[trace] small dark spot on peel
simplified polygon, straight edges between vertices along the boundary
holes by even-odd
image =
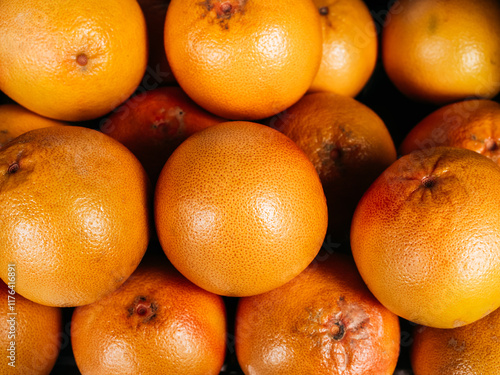
[[[428,30],[431,34],[435,34],[437,30],[439,22],[438,19],[438,17],[434,14],[430,16],[428,24]]]
[[[17,162],[13,162],[15,163],[10,164],[7,171],[8,174],[13,174],[17,172],[20,168],[19,164]]]
[[[426,176],[422,178],[421,183],[424,188],[429,189],[433,188],[436,184],[436,178],[432,176]]]
[[[494,139],[490,138],[489,138],[485,140],[484,145],[486,150],[489,151],[494,151],[498,149],[498,146]]]
[[[76,61],[78,65],[82,66],[82,67],[87,65],[88,63],[88,58],[86,54],[82,53],[76,57]]]
[[[320,15],[325,16],[329,14],[329,8],[325,6],[326,7],[323,7],[319,8],[319,13]]]

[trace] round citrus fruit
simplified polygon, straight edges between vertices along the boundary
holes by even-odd
[[[402,0],[395,3],[389,12],[383,32],[382,43],[383,62],[388,75],[399,90],[411,98],[440,104],[459,100],[468,97],[476,97],[493,98],[500,90],[500,6],[498,0],[481,0],[477,1],[459,0],[444,1],[426,0],[415,1],[409,0]]]
[[[175,267],[191,281],[209,291],[226,296],[246,296],[266,292],[285,283],[305,269],[318,253],[325,235],[327,224],[327,208],[322,186],[314,167],[303,152],[287,137],[275,130],[263,125],[247,122],[228,122],[212,126],[191,136],[176,149],[165,165],[157,182],[155,194],[155,219],[158,236],[163,249]]]
[[[105,114],[127,99],[139,84],[146,68],[147,58],[147,35],[144,17],[136,0],[83,1],[73,0],[55,0],[48,2],[41,0],[5,0],[0,3],[0,65],[2,69],[0,76],[0,90],[25,107],[41,115],[61,120],[74,121],[93,119]]]
[[[0,325],[0,344],[3,350],[3,357],[0,363],[0,374],[12,374],[49,375],[54,366],[59,355],[62,329],[62,316],[60,308],[40,305],[29,300],[16,293],[16,285],[18,281],[16,264],[2,264],[10,274],[7,280],[8,286],[0,279],[0,313],[2,317]]]
[[[310,92],[327,91],[354,97],[361,91],[373,72],[377,58],[377,34],[374,22],[366,4],[361,0],[313,0],[321,17],[321,23],[323,31],[323,53],[319,70],[309,90]]]
[[[63,123],[40,116],[16,104],[5,104],[0,106],[0,149],[11,140],[24,133],[30,130],[51,126],[64,125]]]
[[[125,146],[98,131],[79,127],[61,126],[33,130],[18,137],[0,150],[0,246],[0,264],[15,263],[17,272],[16,291],[32,301],[46,305],[59,306],[74,306],[92,303],[119,287],[137,267],[146,249],[149,238],[148,205],[148,182],[146,174],[139,162]],[[7,281],[7,266],[0,268],[0,278]]]
[[[352,252],[361,275],[376,298],[394,313],[415,323],[438,328],[454,328],[476,321],[500,306],[500,209],[500,167],[488,158],[467,149],[439,147],[430,155],[415,153],[404,156],[390,166],[371,186],[360,201],[354,214],[351,230],[351,242]]]
[[[119,108],[104,121],[101,127],[101,131],[122,143],[139,159],[151,178],[152,183],[156,181],[160,172],[168,158],[178,145],[189,136],[202,129],[221,122],[226,121],[207,112],[197,105],[178,87],[164,87],[149,91],[132,98]]]
[[[293,140],[307,155],[315,167],[320,177],[325,193],[329,210],[329,233],[340,239],[348,238],[351,219],[355,208],[362,195],[374,180],[390,165],[396,160],[396,152],[394,144],[388,131],[380,117],[369,108],[352,98],[332,93],[316,93],[306,95],[297,104],[270,120],[271,125]]]
[[[443,146],[460,147],[470,149],[490,158],[500,165],[500,104],[490,100],[469,100],[448,105],[441,108],[432,113],[415,126],[406,137],[400,147],[400,153],[407,154],[416,150],[425,150],[430,153],[436,147]]]
[[[321,374],[392,375],[398,361],[400,333],[398,317],[381,305],[369,291],[359,275],[352,259],[344,255],[333,254],[316,261],[294,279],[282,286],[269,292],[255,296],[241,298],[237,310],[235,332],[236,353],[239,362],[245,374]]]
[[[159,265],[168,263],[166,259],[158,259],[155,265],[149,264],[141,265],[121,288],[101,300],[89,305],[78,307],[73,314],[71,330],[72,345],[77,365],[82,374],[140,374],[199,375],[219,374],[224,361],[225,353],[226,324],[225,307],[221,297],[208,292],[194,285],[177,272],[172,266]]]
[[[165,51],[164,42],[164,27],[167,10],[170,0],[137,0],[143,12],[147,26],[148,36],[148,49],[149,53],[148,66],[159,78],[153,85],[167,84],[171,84],[175,82],[175,78],[168,63]]]
[[[500,308],[485,317],[471,324],[453,329],[442,329],[419,326],[414,330],[414,340],[411,350],[411,363],[415,375],[480,375],[494,375],[500,373],[500,353],[498,347],[498,334],[500,330]]]
[[[169,63],[179,84],[192,99],[207,110],[224,118],[244,120],[260,119],[271,116],[285,109],[300,99],[310,86],[320,65],[322,49],[322,36],[318,12],[311,0],[297,0],[292,3],[284,0],[257,0],[253,1],[239,0],[172,0],[168,9],[165,27],[165,47]]]

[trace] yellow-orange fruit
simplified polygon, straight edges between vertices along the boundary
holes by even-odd
[[[74,126],[59,126],[33,130],[16,138],[0,150],[0,249],[0,278],[7,280],[7,263],[15,263],[17,271],[17,291],[25,297],[37,303],[54,306],[74,306],[92,303],[119,287],[137,267],[146,249],[149,238],[148,199],[148,182],[146,174],[139,162],[125,146],[98,131]]]
[[[176,149],[165,165],[157,182],[155,194],[155,219],[158,236],[163,250],[176,268],[195,284],[214,293],[230,296],[246,296],[266,292],[285,283],[305,269],[318,253],[325,235],[327,224],[327,207],[320,180],[313,166],[304,153],[288,138],[279,132],[263,125],[247,122],[227,122],[209,127],[191,136]]]
[[[500,3],[496,0],[479,0],[475,1],[461,0],[401,0],[394,3],[386,19],[382,37],[382,52],[385,69],[391,80],[402,93],[413,99],[440,104],[447,103],[471,97],[493,98],[500,90]]]
[[[313,0],[320,14],[323,33],[323,49],[322,58],[319,70],[309,90],[311,92],[323,91],[332,92],[353,97],[357,95],[365,85],[373,72],[377,58],[377,34],[374,22],[368,8],[363,0]]]
[[[345,255],[335,254],[320,257],[304,271],[288,283],[267,293],[240,299],[236,315],[235,338],[237,358],[245,374],[280,375],[320,374],[329,375],[393,375],[399,353],[400,330],[398,317],[381,305],[369,291],[359,275],[351,258]]]
[[[300,99],[310,86],[320,66],[322,47],[322,36],[318,12],[311,0],[296,0],[292,2],[281,0],[206,0],[172,0],[169,6],[165,26],[165,47],[169,63],[179,84],[192,99],[207,110],[224,118],[239,120],[254,120],[271,116],[285,109]]]
[[[411,351],[411,363],[415,375],[470,375],[474,374],[493,375],[500,373],[500,353],[498,345],[498,337],[500,330],[500,310],[498,309],[485,317],[473,323],[454,329],[441,329],[419,326],[414,330],[414,339]]]
[[[2,264],[7,270],[10,275],[7,280],[8,286],[0,279],[0,313],[2,317],[0,324],[0,344],[3,350],[2,361],[0,361],[0,374],[35,375],[49,375],[54,366],[59,355],[62,331],[62,316],[60,308],[40,305],[33,302],[16,293],[18,278],[16,264]]]
[[[24,133],[34,129],[52,126],[63,125],[63,123],[40,116],[16,104],[5,104],[0,106],[0,149],[11,140]]]
[[[390,166],[371,186],[361,199],[354,214],[351,230],[351,248],[360,273],[369,288],[378,300],[393,312],[406,319],[420,324],[437,328],[453,328],[474,322],[500,306],[500,209],[500,167],[489,159],[473,151],[457,148],[439,147],[430,156],[417,152],[404,156]]]
[[[441,146],[461,147],[469,149],[488,157],[500,165],[500,104],[490,100],[469,100],[455,103],[445,106],[435,111],[426,117],[413,128],[403,141],[400,147],[400,153],[404,155],[416,150],[425,150],[424,153],[432,153],[434,148]]]
[[[0,89],[19,104],[41,115],[59,120],[78,121],[96,118],[105,114],[126,100],[138,86],[146,69],[147,57],[147,33],[144,17],[136,0],[82,0],[2,0],[0,4]]]
[[[77,308],[73,314],[71,331],[72,345],[77,365],[83,375],[92,374],[121,375],[125,374],[164,375],[218,375],[224,362],[225,353],[226,325],[225,307],[221,297],[208,292],[194,285],[177,272],[165,259],[156,259],[154,265],[149,262],[139,267],[123,286],[113,293],[95,303]]]

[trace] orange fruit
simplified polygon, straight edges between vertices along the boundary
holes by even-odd
[[[132,98],[120,107],[103,122],[101,129],[104,133],[124,144],[142,163],[154,183],[157,179],[166,161],[177,146],[189,136],[202,129],[221,122],[226,121],[207,112],[197,105],[178,87],[163,87],[142,94]]]
[[[474,323],[454,329],[440,329],[421,326],[417,326],[414,332],[414,340],[411,351],[411,361],[415,375],[467,375],[471,374],[494,375],[500,373],[500,355],[498,349],[498,334],[500,330],[500,310],[498,309]]]
[[[416,150],[425,150],[430,153],[435,147],[442,146],[460,147],[470,149],[490,158],[500,165],[500,103],[488,100],[471,100],[456,103],[445,106],[432,113],[415,126],[406,137],[400,147],[400,153],[407,154]]]
[[[78,367],[82,374],[160,374],[199,375],[219,374],[224,361],[226,328],[225,306],[221,297],[208,292],[192,284],[175,270],[172,266],[165,266],[166,259],[157,260],[157,265],[141,265],[122,287],[108,296],[92,304],[79,307],[74,311],[71,329],[72,347]]]
[[[377,58],[377,34],[374,22],[367,6],[362,0],[313,0],[319,11],[323,33],[323,53],[320,68],[309,90],[310,92],[327,91],[354,97],[361,91],[373,72]]]
[[[282,286],[269,292],[255,296],[241,298],[237,309],[235,331],[236,355],[245,374],[321,374],[392,375],[398,361],[400,333],[398,317],[381,305],[369,291],[359,275],[351,258],[340,254],[334,254],[316,261],[294,279]]]
[[[10,273],[9,287],[0,279],[0,313],[2,317],[0,325],[0,344],[3,349],[3,357],[0,363],[0,374],[17,374],[50,375],[59,354],[62,329],[62,316],[60,308],[39,305],[27,299],[16,293],[18,279],[16,266],[5,263],[1,265]]]
[[[149,55],[148,64],[149,68],[156,72],[158,71],[162,73],[160,81],[156,82],[156,84],[170,84],[175,82],[175,78],[172,73],[166,56],[164,44],[164,27],[167,10],[170,0],[137,0],[143,12],[147,26],[148,36],[148,47]]]
[[[16,104],[5,104],[0,106],[0,149],[11,140],[24,133],[30,130],[52,126],[64,125],[65,124],[38,115]]]
[[[172,0],[168,9],[165,27],[165,47],[169,63],[179,84],[192,99],[207,110],[224,118],[242,120],[262,119],[280,112],[296,102],[309,88],[320,66],[322,47],[322,38],[318,12],[311,0],[298,0],[291,3],[284,0],[257,0],[250,2],[243,0]]]
[[[146,249],[149,237],[147,177],[138,160],[120,143],[95,130],[73,126],[61,126],[33,130],[18,137],[0,151],[0,251],[0,264],[15,263],[17,272],[16,291],[34,302],[54,306],[74,306],[92,303],[119,287],[137,267]],[[0,278],[7,281],[7,267],[0,267]]]
[[[478,97],[491,98],[500,92],[500,20],[500,3],[496,0],[481,0],[477,1],[459,0],[444,1],[424,0],[417,1],[402,0],[395,3],[390,10],[382,36],[382,50],[384,66],[390,79],[401,92],[413,99],[440,104],[451,102],[470,97]]]
[[[369,186],[384,170],[396,160],[396,152],[394,144],[388,131],[380,117],[369,108],[352,98],[332,93],[317,93],[306,95],[296,104],[271,120],[271,125],[291,138],[307,155],[317,170],[324,188],[329,210],[329,233],[339,238],[347,238],[353,213],[358,201]]]
[[[128,98],[140,83],[147,64],[147,35],[144,17],[136,0],[123,0],[99,1],[57,0],[48,2],[41,0],[5,0],[0,3],[0,65],[2,69],[0,76],[0,90],[25,107],[41,115],[61,120],[78,121],[96,118],[110,111]]]
[[[163,250],[176,268],[193,283],[216,294],[231,296],[246,296],[265,292],[284,284],[305,269],[318,253],[326,232],[327,222],[327,207],[320,181],[314,167],[303,152],[287,137],[275,130],[260,124],[245,122],[228,122],[209,127],[191,136],[176,149],[163,168],[156,186],[154,207],[157,233]]]
[[[413,322],[437,328],[453,328],[474,322],[500,306],[500,210],[500,167],[488,158],[467,149],[440,147],[427,157],[416,152],[402,157],[388,168],[370,187],[360,201],[354,214],[351,230],[351,245],[353,254],[360,273],[369,288],[378,300],[394,313]]]

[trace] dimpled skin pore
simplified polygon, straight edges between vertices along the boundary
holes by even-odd
[[[271,116],[282,111],[300,99],[310,86],[319,68],[322,50],[322,34],[318,12],[311,0],[296,0],[292,2],[283,0],[172,0],[169,6],[165,26],[165,47],[168,60],[178,82],[185,92],[198,104],[214,114],[228,119],[243,120],[255,120]]]
[[[429,149],[440,146],[462,147],[475,151],[491,159],[500,165],[500,103],[490,100],[467,100],[442,107],[430,114],[414,127],[406,137],[400,147],[400,153],[404,155],[418,149]]]
[[[155,221],[159,239],[165,252],[176,268],[194,283],[214,293],[230,296],[246,296],[265,292],[283,284],[305,269],[319,251],[326,232],[327,222],[327,210],[325,198],[318,175],[305,154],[287,137],[275,130],[262,125],[248,122],[228,122],[212,126],[191,136],[176,150],[166,164],[158,180],[155,195]]]
[[[226,315],[224,303],[221,297],[208,292],[192,284],[170,265],[166,259],[157,259],[155,266],[151,263],[141,264],[123,286],[113,293],[93,304],[77,308],[73,314],[71,330],[72,345],[77,365],[82,375],[104,374],[109,375],[218,375],[224,362],[226,347]]]
[[[466,149],[442,147],[433,149],[430,155],[420,151],[404,156],[394,163],[372,184],[357,206],[351,226],[351,244],[353,255],[361,275],[372,292],[382,304],[401,317],[420,324],[437,328],[454,328],[476,321],[500,306],[500,191],[500,168],[488,158]]]
[[[465,326],[453,329],[439,329],[421,326],[416,326],[411,354],[412,369],[416,375],[495,375],[500,373],[500,351],[498,346],[500,326],[500,310],[498,309],[480,320]]]
[[[12,294],[4,282],[0,280],[0,298],[2,302],[0,306],[0,313],[3,318],[0,323],[0,343],[4,355],[0,364],[0,374],[35,375],[49,375],[54,366],[59,354],[63,330],[61,309],[37,304],[17,294]],[[15,343],[15,367],[7,365],[12,359],[8,358],[11,341]],[[12,330],[9,321],[13,316],[16,320]],[[14,331],[15,337],[9,337]],[[16,313],[16,315],[7,315],[10,313]],[[17,277],[13,276],[16,280],[17,285]]]
[[[367,289],[349,256],[336,253],[319,257],[304,271],[288,283],[267,293],[240,299],[236,315],[235,332],[236,354],[240,365],[246,375],[299,375],[306,374],[329,375],[393,375],[399,355],[400,331],[398,317],[381,305]]]
[[[17,291],[25,297],[38,303],[55,306],[75,306],[91,303],[114,290],[126,280],[138,265],[146,249],[149,239],[148,201],[147,192],[149,187],[147,177],[144,170],[136,158],[120,143],[101,133],[90,129],[70,126],[57,126],[27,132],[7,144],[0,152],[0,249],[0,277],[6,281],[7,263],[15,263],[17,268]]]
[[[390,10],[382,33],[382,47],[383,63],[389,77],[399,90],[412,99],[440,104],[448,103],[474,96],[488,98],[494,97],[500,90],[500,20],[500,3],[496,0],[422,0],[418,1],[408,0],[399,0]]]

